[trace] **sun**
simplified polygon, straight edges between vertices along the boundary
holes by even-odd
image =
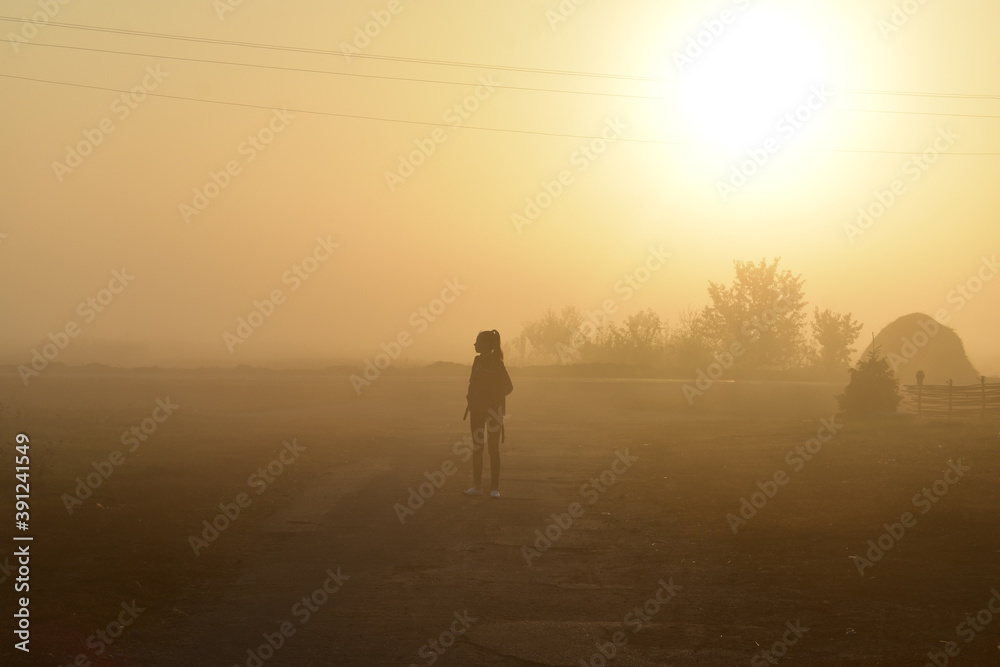
[[[706,23],[703,32],[690,41],[685,51],[679,86],[683,114],[701,141],[741,148],[748,147],[772,134],[783,115],[792,111],[809,97],[811,88],[829,82],[830,72],[824,47],[816,30],[799,16],[749,8],[729,16],[729,22]]]

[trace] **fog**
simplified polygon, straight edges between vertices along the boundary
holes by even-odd
[[[0,10],[0,86],[6,123],[0,124],[0,464],[9,485],[0,496],[8,546],[0,549],[1,665],[474,665],[478,666],[804,664],[817,666],[995,664],[997,579],[1000,460],[1000,226],[1000,3],[977,0],[661,1],[180,0],[176,2],[8,0]]]
[[[1000,373],[996,336],[1000,282],[975,278],[998,249],[998,47],[991,29],[1000,19],[1000,7],[970,1],[893,17],[892,4],[776,2],[754,10],[736,2],[713,9],[701,3],[588,3],[571,12],[553,2],[481,7],[458,2],[397,4],[303,2],[288,4],[181,2],[155,7],[116,0],[96,6],[72,3],[36,24],[8,20],[41,11],[34,2],[7,3],[1,82],[5,103],[0,173],[4,211],[0,244],[0,304],[7,316],[0,361],[19,365],[74,321],[80,328],[57,360],[73,364],[306,367],[361,362],[401,335],[412,337],[396,364],[471,360],[475,333],[496,327],[508,341],[548,309],[573,305],[585,313],[614,297],[617,321],[650,307],[674,327],[683,311],[708,305],[707,283],[732,281],[732,261],[781,257],[781,267],[803,276],[808,304],[852,315],[864,326],[860,342],[907,312],[944,313],[979,371]],[[684,51],[729,6],[733,35],[755,11],[782,14],[789,51],[774,63],[794,61],[797,47],[808,69],[773,72],[777,87],[704,104],[696,85],[715,86],[711,47]],[[653,248],[670,257],[626,298],[615,286],[645,263]],[[749,178],[728,192],[721,185],[766,143],[769,132],[778,142]],[[269,316],[245,338],[236,332],[255,310]],[[783,114],[810,104],[809,118],[777,128]],[[118,270],[131,277],[120,293],[102,295]],[[763,120],[735,135],[752,110]],[[778,112],[748,103],[767,94]],[[120,32],[85,30],[59,24],[112,27]],[[809,96],[820,85],[830,99]],[[103,298],[100,312],[85,303]]]

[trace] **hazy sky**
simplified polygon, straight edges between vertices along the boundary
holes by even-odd
[[[673,323],[681,309],[706,305],[708,280],[731,281],[733,260],[781,256],[783,267],[803,275],[809,303],[852,314],[866,325],[860,342],[901,314],[945,310],[980,372],[999,373],[1000,278],[975,284],[984,259],[1000,254],[1000,76],[1000,4],[985,0],[897,2],[888,0],[611,2],[538,0],[498,3],[390,1],[289,2],[186,0],[164,3],[11,0],[3,4],[1,27],[0,83],[6,116],[0,153],[0,279],[5,328],[0,361],[18,363],[67,324],[80,327],[60,360],[198,364],[327,361],[369,358],[401,333],[413,336],[404,354],[410,359],[470,361],[476,331],[496,327],[508,340],[551,305],[593,309],[614,298],[622,315],[651,306]],[[284,299],[244,343],[223,337],[276,289]],[[671,255],[638,291],[615,290],[616,283],[649,260],[651,248]],[[432,323],[418,314],[445,291],[450,301]],[[876,213],[885,211],[857,228],[859,207]],[[972,278],[970,299],[951,291]],[[97,312],[87,298],[112,298]],[[55,25],[113,28],[108,32]]]

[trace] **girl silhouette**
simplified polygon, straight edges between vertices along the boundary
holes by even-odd
[[[468,389],[466,414],[471,415],[470,423],[473,441],[473,486],[464,492],[469,495],[482,494],[483,446],[488,442],[490,460],[491,488],[490,497],[495,498],[501,497],[498,489],[500,468],[499,445],[503,438],[503,424],[506,395],[512,392],[513,386],[504,365],[499,332],[495,330],[481,331],[475,340],[474,349],[478,353],[474,360]]]

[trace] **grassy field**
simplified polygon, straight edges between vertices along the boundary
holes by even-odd
[[[464,496],[472,473],[462,420],[466,377],[381,377],[358,398],[345,377],[254,373],[160,373],[52,374],[23,387],[15,375],[0,376],[3,468],[10,487],[0,498],[0,512],[13,519],[14,435],[23,431],[31,437],[31,654],[13,650],[13,549],[8,528],[0,554],[5,624],[2,664],[23,665],[621,665],[900,665],[937,664],[995,665],[1000,657],[1000,622],[987,607],[1000,585],[1000,454],[997,423],[921,423],[905,417],[856,422],[835,417],[838,386],[813,383],[718,383],[689,406],[675,381],[514,378],[503,458],[500,501]]]

